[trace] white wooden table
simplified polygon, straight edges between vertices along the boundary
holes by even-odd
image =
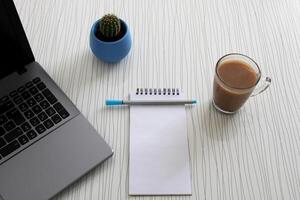
[[[140,199],[144,200],[177,199],[300,199],[300,65],[300,3],[296,0],[272,1],[248,0],[146,0],[15,0],[16,5],[36,58],[99,132],[116,151],[113,157],[57,196],[55,200],[93,200]],[[111,109],[104,107],[104,99],[114,97],[126,97],[130,91],[138,87],[179,87],[190,97],[199,98],[199,105],[191,109],[187,109],[189,146],[192,171],[192,196],[128,197],[128,174],[129,108]],[[230,52],[240,52],[248,55],[258,62],[264,74],[272,77],[272,84],[269,90],[257,97],[251,99],[237,115],[229,116],[218,113],[211,105],[213,73],[216,61],[223,55]],[[90,28],[93,22],[107,12],[116,14],[128,23],[133,37],[133,45],[129,56],[116,65],[107,65],[97,60],[91,53],[88,42]]]

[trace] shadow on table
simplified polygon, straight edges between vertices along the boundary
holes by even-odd
[[[232,139],[237,133],[238,126],[240,126],[242,122],[241,117],[244,111],[242,110],[239,111],[235,114],[230,115],[221,113],[221,112],[215,109],[212,103],[212,101],[210,101],[205,104],[204,110],[201,117],[205,119],[206,123],[205,124],[206,134],[210,139],[219,141],[228,140]]]
[[[53,67],[57,70],[53,73],[51,73],[51,77],[59,84],[66,93],[71,89],[77,86],[75,89],[78,90],[79,95],[83,90],[88,89],[95,84],[99,83],[108,84],[103,80],[110,76],[117,75],[118,71],[127,66],[126,63],[128,58],[127,57],[117,63],[112,64],[103,62],[95,57],[89,49],[85,49],[79,53],[74,54],[67,58],[58,62],[57,66]]]

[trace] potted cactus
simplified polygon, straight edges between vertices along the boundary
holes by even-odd
[[[91,49],[95,56],[105,62],[112,63],[118,62],[127,55],[131,47],[131,36],[127,24],[122,20],[112,14],[106,14],[99,20],[94,23],[91,30],[90,37],[90,45]]]

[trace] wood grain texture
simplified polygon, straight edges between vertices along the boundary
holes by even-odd
[[[76,200],[123,199],[154,200],[170,199],[174,200],[201,199],[300,199],[300,103],[300,70],[299,66],[300,44],[300,3],[296,0],[268,1],[250,0],[129,0],[15,0],[16,5],[36,58],[99,132],[114,149],[115,155],[109,160],[54,198],[56,200]],[[137,87],[179,87],[190,97],[199,98],[200,104],[193,108],[188,108],[188,130],[193,186],[193,196],[128,197],[128,164],[129,112],[128,108],[112,109],[104,107],[105,98],[126,97],[130,91]],[[232,116],[221,115],[211,107],[212,85],[215,64],[222,55],[231,52],[240,52],[248,55],[258,62],[264,74],[272,77],[272,84],[269,90],[255,98],[250,99],[240,112]],[[128,23],[133,37],[133,44],[130,54],[118,64],[112,65],[104,64],[93,56],[89,48],[89,33],[92,23],[106,13],[116,13]]]

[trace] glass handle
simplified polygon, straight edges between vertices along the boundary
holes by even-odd
[[[251,97],[257,96],[259,94],[263,92],[270,86],[271,82],[271,78],[269,77],[265,77],[263,82],[259,87],[255,88],[252,94],[251,93]]]

